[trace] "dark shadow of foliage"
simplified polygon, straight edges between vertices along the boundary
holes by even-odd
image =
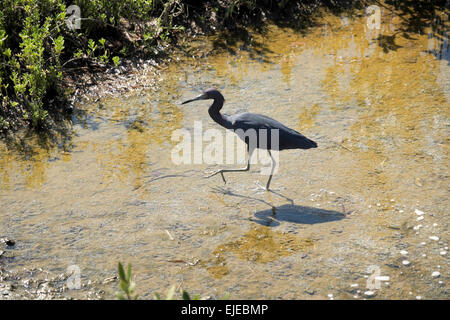
[[[448,19],[450,2],[445,0],[386,0],[384,4],[378,1],[375,1],[376,4],[390,11],[394,8],[395,14],[401,18],[401,29],[395,34],[399,34],[407,39],[416,39],[416,35],[428,33],[428,38],[434,38],[438,44],[434,49],[425,51],[433,55],[438,59],[442,59],[450,61],[448,36],[449,24]],[[396,50],[396,46],[393,39],[377,39],[380,46],[385,50]],[[431,28],[431,31],[427,32],[427,28]],[[443,18],[444,16],[448,17],[444,21]],[[443,16],[439,13],[445,13]],[[393,7],[385,6],[388,5]]]
[[[395,44],[395,38],[397,33],[394,34],[389,36],[387,35],[379,35],[378,38],[374,39],[376,40],[378,45],[382,48],[384,53],[388,53],[390,51],[395,51],[399,48],[402,48],[402,46]]]
[[[48,151],[56,149],[70,153],[74,146],[72,142],[73,137],[76,135],[73,129],[74,123],[81,123],[86,122],[87,114],[84,110],[74,109],[70,112],[64,112],[50,111],[55,113],[48,118],[52,120],[46,123],[45,127],[39,128],[27,128],[19,132],[15,132],[4,136],[3,139],[7,148],[15,152],[20,157],[24,159],[31,159],[36,153],[36,148],[41,148]]]
[[[239,28],[231,31],[225,31],[221,32],[219,36],[213,41],[213,47],[215,51],[227,51],[229,54],[234,55],[239,51],[248,51],[250,59],[259,61],[265,63],[273,63],[265,57],[269,54],[273,53],[265,44],[255,40],[247,29],[243,28]],[[258,32],[262,34],[266,33],[265,29],[260,29]]]
[[[211,8],[207,5],[202,8],[199,4],[188,1],[183,2],[192,10],[196,22],[205,33],[216,33],[217,37],[213,44],[214,52],[221,52],[226,51],[233,56],[239,51],[243,50],[248,52],[251,59],[266,63],[274,63],[266,58],[271,52],[265,44],[255,40],[252,33],[259,34],[263,36],[266,34],[268,21],[282,28],[289,28],[306,35],[310,29],[321,24],[321,8],[338,16],[344,13],[351,15],[356,14],[356,10],[366,7],[370,1],[363,1],[349,0],[343,1],[321,0],[296,1],[292,0],[276,1],[267,0],[263,1],[236,1],[239,5],[230,10],[230,6],[224,7],[211,4]],[[222,21],[218,21],[213,17],[222,17]],[[247,30],[251,25],[252,32]],[[190,51],[186,51],[186,55],[190,55]]]

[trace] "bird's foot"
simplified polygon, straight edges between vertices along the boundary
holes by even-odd
[[[223,173],[223,170],[217,170],[216,171],[208,172],[204,172],[208,175],[204,176],[204,178],[209,178],[216,175],[220,173],[223,181],[226,185],[226,181]]]
[[[231,190],[223,188],[224,187],[215,187],[211,189],[214,191],[212,192],[219,194],[228,195],[232,194]]]
[[[270,190],[271,189],[267,189],[266,186],[261,185],[259,181],[255,181],[255,183],[256,187],[250,190],[257,191],[256,193],[269,192]]]
[[[259,181],[255,181],[255,183],[256,187],[250,190],[256,191],[260,191],[256,193],[261,193],[265,191],[266,192],[271,192],[280,191],[280,189],[278,188],[271,188],[273,187],[267,188],[267,186],[263,186]]]

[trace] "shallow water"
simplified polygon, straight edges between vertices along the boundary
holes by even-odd
[[[17,240],[7,267],[14,269],[40,267],[55,273],[62,273],[72,264],[81,269],[81,282],[98,281],[115,275],[117,261],[131,262],[137,278],[137,291],[145,298],[151,298],[154,292],[164,293],[174,284],[201,296],[259,299],[265,298],[286,299],[361,298],[368,289],[378,298],[425,299],[448,299],[448,173],[450,77],[448,42],[448,12],[436,12],[429,26],[417,31],[404,28],[409,15],[397,15],[387,7],[381,7],[381,29],[370,29],[364,16],[336,16],[325,14],[316,26],[303,33],[270,25],[261,33],[251,31],[238,42],[222,36],[198,39],[163,71],[160,88],[121,98],[105,98],[95,103],[77,106],[86,112],[74,117],[74,133],[56,148],[40,148],[32,139],[33,151],[19,152],[0,146],[0,234]],[[279,155],[280,165],[271,185],[275,192],[269,194],[255,189],[255,180],[265,183],[267,176],[260,175],[258,165],[246,173],[228,173],[226,186],[218,175],[205,180],[203,171],[221,167],[204,164],[175,165],[170,157],[176,143],[170,139],[174,130],[184,128],[193,133],[194,121],[202,121],[203,129],[220,128],[208,117],[206,101],[184,105],[180,103],[215,85],[226,97],[224,112],[229,114],[245,111],[267,114],[318,142],[319,149],[282,151]],[[118,288],[117,283],[99,285],[110,298]],[[373,288],[376,275],[390,277]],[[65,291],[67,296],[76,297],[85,289]],[[431,277],[433,271],[440,271],[441,277]]]

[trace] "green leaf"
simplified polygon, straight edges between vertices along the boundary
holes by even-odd
[[[120,64],[119,63],[120,60],[118,56],[114,56],[112,59],[113,62],[115,67],[116,67]]]
[[[131,279],[131,265],[132,264],[128,263],[127,270],[127,280],[130,281]]]
[[[187,291],[183,290],[182,293],[182,299],[185,300],[191,300],[191,299]]]
[[[54,40],[55,52],[58,54],[60,54],[64,48],[64,38],[61,36],[60,36]]]
[[[9,58],[11,57],[11,50],[12,49],[8,48],[4,50],[3,54]]]
[[[123,289],[121,290],[128,294],[129,292],[128,287],[128,283],[124,281],[120,281],[119,286],[120,284],[120,288]]]
[[[93,39],[89,39],[88,42],[88,44],[89,48],[93,49],[95,47],[95,43]]]
[[[118,265],[118,269],[119,275],[120,280],[125,280],[126,278],[125,279],[125,274],[123,266],[119,261]]]
[[[128,288],[130,294],[133,293],[134,289],[135,291],[136,284],[135,282],[131,282]]]
[[[167,295],[166,300],[172,300],[175,292],[175,285],[173,285],[169,290]]]
[[[221,298],[219,299],[221,300],[229,300],[229,294],[227,293]]]

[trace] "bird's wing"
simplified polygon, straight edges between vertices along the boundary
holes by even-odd
[[[274,129],[278,129],[282,131],[289,132],[296,134],[301,134],[293,129],[287,127],[281,123],[269,117],[263,115],[250,113],[243,113],[229,116],[229,120],[230,120],[234,128],[241,128],[245,130],[252,128],[257,130],[260,129],[267,129],[269,130]]]
[[[230,129],[241,129],[245,131],[252,129],[257,131],[261,129],[267,129],[267,134],[272,136],[272,130],[278,130],[279,138],[279,150],[288,149],[305,149],[317,147],[317,144],[300,133],[292,129],[273,119],[263,115],[248,113],[243,113],[241,114],[233,115],[228,117],[228,121],[231,123]]]

